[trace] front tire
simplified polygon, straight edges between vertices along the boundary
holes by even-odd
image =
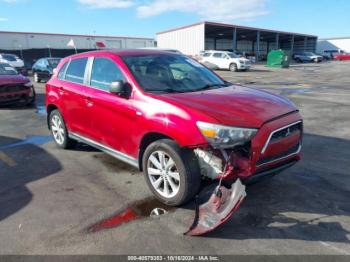
[[[150,144],[147,148],[143,156],[143,168],[146,181],[150,189],[159,200],[164,203],[171,206],[177,206],[185,204],[193,198],[198,192],[200,188],[201,180],[200,170],[198,165],[198,161],[192,151],[186,148],[181,148],[175,141],[168,139],[162,139]]]
[[[230,65],[229,70],[232,72],[237,72],[238,70],[237,64],[233,63],[231,64]]]
[[[67,129],[64,121],[63,118],[58,110],[53,110],[50,114],[49,118],[50,128],[52,135],[57,146],[58,146],[63,149],[73,148],[76,143],[76,141],[69,138]]]

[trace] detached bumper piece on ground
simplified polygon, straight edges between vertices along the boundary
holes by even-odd
[[[198,207],[198,201],[196,201],[196,212],[195,219],[192,226],[190,227],[189,231],[184,234],[186,235],[193,236],[197,236],[205,234],[214,230],[221,225],[227,221],[240,206],[242,202],[246,196],[245,187],[241,182],[239,178],[233,185],[231,189],[221,186],[216,187],[210,198],[208,202]]]

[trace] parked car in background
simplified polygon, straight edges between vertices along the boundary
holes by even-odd
[[[35,101],[35,90],[33,85],[30,80],[26,77],[22,75],[14,68],[10,64],[0,63],[0,105],[4,105],[23,102],[26,105],[32,105]]]
[[[206,51],[203,55],[201,61],[201,63],[206,64],[206,63],[215,65],[219,69],[223,69],[233,71],[235,72],[241,70],[245,71],[250,69],[251,65],[251,62],[247,59],[240,56],[232,52],[222,51]]]
[[[202,176],[218,180],[224,175],[225,180],[231,181],[235,178],[247,179],[277,173],[299,161],[302,142],[302,119],[297,108],[287,99],[261,90],[230,84],[196,61],[183,55],[161,51],[136,49],[134,50],[107,50],[84,53],[64,58],[53,76],[46,85],[46,104],[49,128],[57,145],[64,149],[74,146],[76,141],[87,143],[143,171],[147,184],[158,199],[169,205],[180,205],[192,199],[199,192]]]
[[[51,77],[53,74],[54,69],[56,68],[61,60],[61,58],[41,58],[43,59],[39,59],[33,66],[32,69],[34,81],[35,82],[37,83],[43,81],[48,81]]]
[[[300,52],[302,53],[297,53],[293,55],[293,59],[297,62],[311,62],[318,63],[323,61],[323,57],[312,52]]]
[[[346,53],[343,50],[339,49],[333,50],[335,49],[330,49],[332,50],[323,50],[321,53],[321,54],[323,57],[327,57],[328,60],[333,60],[335,55],[340,54]]]
[[[0,63],[5,63],[11,66],[17,70],[19,72],[25,74],[26,72],[26,70],[24,66],[24,61],[17,56],[12,54],[0,53]]]
[[[344,53],[335,53],[337,54],[333,54],[333,59],[336,60],[341,61],[350,60],[350,54]]]

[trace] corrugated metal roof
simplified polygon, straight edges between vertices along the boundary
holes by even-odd
[[[211,22],[207,21],[203,21],[193,24],[192,24],[185,26],[167,30],[166,31],[158,32],[157,35],[171,32],[176,31],[187,28],[196,26],[202,24],[208,25],[225,27],[242,29],[258,31],[267,32],[284,34],[295,35],[311,37],[318,37],[315,35],[311,35],[307,34],[297,33],[282,31],[266,29],[260,28],[250,27],[238,25],[221,23]]]
[[[350,35],[349,37],[338,37],[326,38],[322,38],[318,39],[319,41],[330,40],[343,40],[350,39]]]

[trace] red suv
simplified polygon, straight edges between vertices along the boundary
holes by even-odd
[[[228,83],[196,61],[183,55],[163,51],[141,50],[99,51],[80,54],[63,59],[60,63],[56,72],[46,86],[46,101],[49,127],[58,146],[65,148],[71,147],[78,141],[84,142],[142,170],[152,192],[162,201],[169,205],[180,205],[190,200],[199,191],[202,177],[213,179],[223,178],[229,181],[239,178],[244,181],[276,173],[296,163],[300,158],[302,134],[302,119],[296,107],[286,99],[267,92]]]

